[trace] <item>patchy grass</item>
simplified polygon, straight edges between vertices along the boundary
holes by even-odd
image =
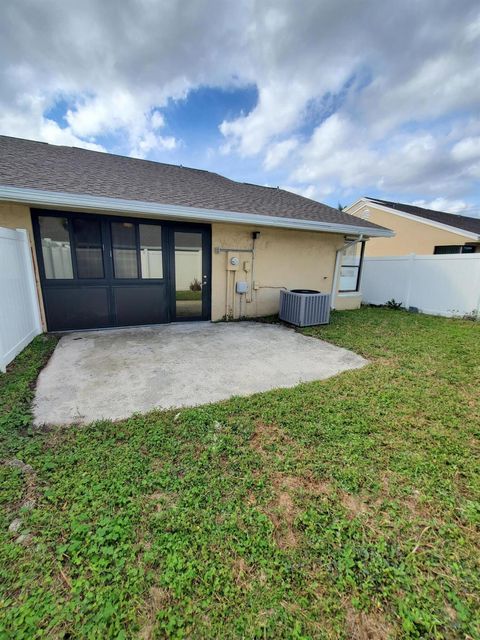
[[[85,427],[34,433],[28,429],[31,385],[54,343],[37,338],[0,382],[3,459],[18,458],[33,468],[31,473],[6,463],[0,469],[2,484],[0,539],[0,637],[177,638],[479,638],[479,540],[480,324],[415,315],[382,309],[363,309],[357,312],[334,313],[332,324],[304,332],[357,351],[371,360],[370,366],[323,381],[180,412],[155,412],[116,423],[101,422]],[[22,524],[16,533],[7,531],[11,522],[20,516]]]
[[[177,301],[183,301],[202,300],[202,291],[182,290],[177,290],[175,295]]]

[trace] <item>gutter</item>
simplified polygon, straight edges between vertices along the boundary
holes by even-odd
[[[349,225],[258,214],[253,214],[221,210],[155,203],[151,202],[86,195],[0,185],[0,201],[7,201],[42,207],[68,208],[79,210],[105,211],[115,213],[143,214],[156,217],[203,222],[220,222],[284,228],[332,233],[351,234],[363,234],[369,237],[393,237],[394,233],[387,229]]]

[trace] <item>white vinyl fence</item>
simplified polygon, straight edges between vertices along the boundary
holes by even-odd
[[[480,254],[428,255],[411,255],[405,256],[365,258],[364,262],[361,281],[361,288],[364,303],[381,305],[393,299],[408,309],[413,307],[422,313],[452,317],[466,315],[479,317],[480,297]]]
[[[0,227],[0,371],[5,371],[6,367],[25,346],[37,335],[41,332],[41,322],[31,253],[26,230],[15,230]]]

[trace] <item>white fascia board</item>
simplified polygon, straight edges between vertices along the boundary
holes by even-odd
[[[361,198],[345,209],[347,212],[352,209],[352,215],[353,215],[364,206],[368,206],[408,219],[425,224],[429,226],[453,233],[457,235],[461,235],[468,239],[480,241],[480,235],[475,233],[464,230],[460,228],[434,221],[409,213],[380,204],[365,198]]]
[[[85,210],[143,214],[156,217],[203,222],[218,222],[244,224],[256,226],[267,226],[341,234],[363,234],[370,237],[390,237],[394,235],[392,231],[361,226],[340,224],[273,216],[173,205],[88,195],[4,186],[0,186],[0,200],[27,204],[34,206],[80,209]]]
[[[369,204],[374,204],[369,202],[366,198],[361,198],[345,208],[344,211],[353,215],[359,210],[363,207]]]

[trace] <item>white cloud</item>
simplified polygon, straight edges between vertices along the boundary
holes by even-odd
[[[167,3],[143,0],[127,0],[119,4],[116,0],[84,0],[81,4],[60,0],[45,0],[39,4],[19,0],[3,10],[0,25],[0,133],[42,140],[57,141],[90,147],[100,138],[114,134],[116,147],[120,144],[127,153],[150,153],[158,148],[170,150],[178,145],[171,135],[157,135],[165,125],[161,109],[170,98],[183,98],[189,89],[206,84],[225,86],[237,83],[236,77],[249,78],[248,56],[243,53],[250,14],[245,3],[219,3],[215,8],[215,20],[211,19],[212,7],[203,0],[192,0],[187,10],[181,0],[173,0]],[[61,99],[68,104],[65,126],[54,132],[46,114]]]
[[[269,148],[264,161],[264,165],[267,170],[272,169],[276,167],[284,161],[288,157],[291,152],[295,150],[298,145],[298,140],[291,138],[282,141],[273,145]]]
[[[73,134],[80,137],[92,137],[125,131],[130,144],[129,155],[136,157],[144,158],[154,150],[171,150],[177,147],[177,140],[172,136],[162,136],[157,133],[165,124],[162,114],[157,110],[151,112],[147,99],[142,106],[141,100],[126,91],[117,90],[106,96],[100,96],[79,102],[74,109],[68,110],[66,119]]]
[[[469,161],[473,160],[480,159],[480,136],[475,137],[467,137],[461,140],[454,145],[452,149],[452,155],[456,160],[461,161]]]
[[[465,215],[472,215],[473,206],[465,201],[463,200],[455,200],[439,197],[429,201],[421,199],[413,201],[411,204],[417,206],[438,211],[446,212]]]
[[[0,133],[20,137],[41,140],[48,143],[61,145],[82,147],[90,150],[105,151],[103,146],[92,141],[81,138],[74,134],[70,128],[62,128],[56,121],[44,116],[45,101],[41,96],[33,95],[29,96],[21,96],[17,101],[14,109],[6,109],[0,113]]]
[[[337,0],[304,0],[300,8],[289,0],[240,0],[230,3],[201,0],[161,2],[157,0],[84,0],[81,4],[60,0],[18,0],[3,11],[0,26],[0,133],[99,149],[105,144],[139,157],[157,157],[177,149],[181,142],[170,133],[163,111],[169,100],[182,98],[197,86],[226,87],[256,84],[259,101],[250,113],[226,117],[219,125],[225,144],[205,156],[215,170],[236,166],[257,167],[258,182],[288,183],[292,189],[319,197],[346,198],[346,194],[375,187],[387,195],[404,193],[430,201],[440,197],[465,201],[480,177],[478,104],[480,96],[480,15],[477,0],[463,0],[461,8],[446,0],[425,0],[415,3],[353,2],[340,9]],[[60,102],[68,107],[63,125],[56,123],[50,111]]]
[[[469,161],[472,157],[474,144],[468,139],[463,139],[461,127],[457,127],[454,138],[447,135],[437,136],[427,130],[416,130],[411,133],[396,133],[387,139],[378,139],[364,131],[346,115],[335,113],[315,129],[309,141],[298,152],[290,178],[291,184],[336,184],[342,193],[376,188],[386,193],[417,192],[435,195],[440,194],[462,195],[471,183],[472,173],[480,166]]]
[[[165,137],[158,135],[151,131],[146,131],[143,136],[135,140],[134,145],[131,149],[129,154],[133,157],[145,159],[152,150],[159,150],[163,149],[168,150],[172,150],[176,148],[177,142],[175,138],[171,136],[167,136]]]
[[[458,195],[472,188],[472,181],[480,177],[480,162],[474,163],[477,140],[464,140],[472,127],[471,119],[480,103],[480,66],[472,62],[480,58],[480,17],[475,2],[466,2],[462,12],[454,11],[451,4],[427,2],[395,8],[389,3],[377,2],[350,4],[348,20],[331,2],[309,3],[307,11],[299,12],[289,2],[275,2],[275,19],[260,21],[256,28],[257,80],[259,87],[259,103],[251,113],[222,124],[221,129],[227,140],[226,151],[246,156],[262,154],[266,170],[284,168],[289,183],[297,190],[327,181],[343,193],[373,187],[389,192],[449,193]],[[282,137],[295,135],[313,114],[320,123],[304,141],[275,162]],[[322,106],[327,95],[334,111],[333,116]],[[408,56],[404,51],[408,40]]]
[[[321,199],[321,198],[332,194],[333,190],[332,188],[328,186],[322,187],[312,184],[308,185],[302,186],[297,186],[285,185],[280,188],[292,192],[310,199],[317,200]]]

